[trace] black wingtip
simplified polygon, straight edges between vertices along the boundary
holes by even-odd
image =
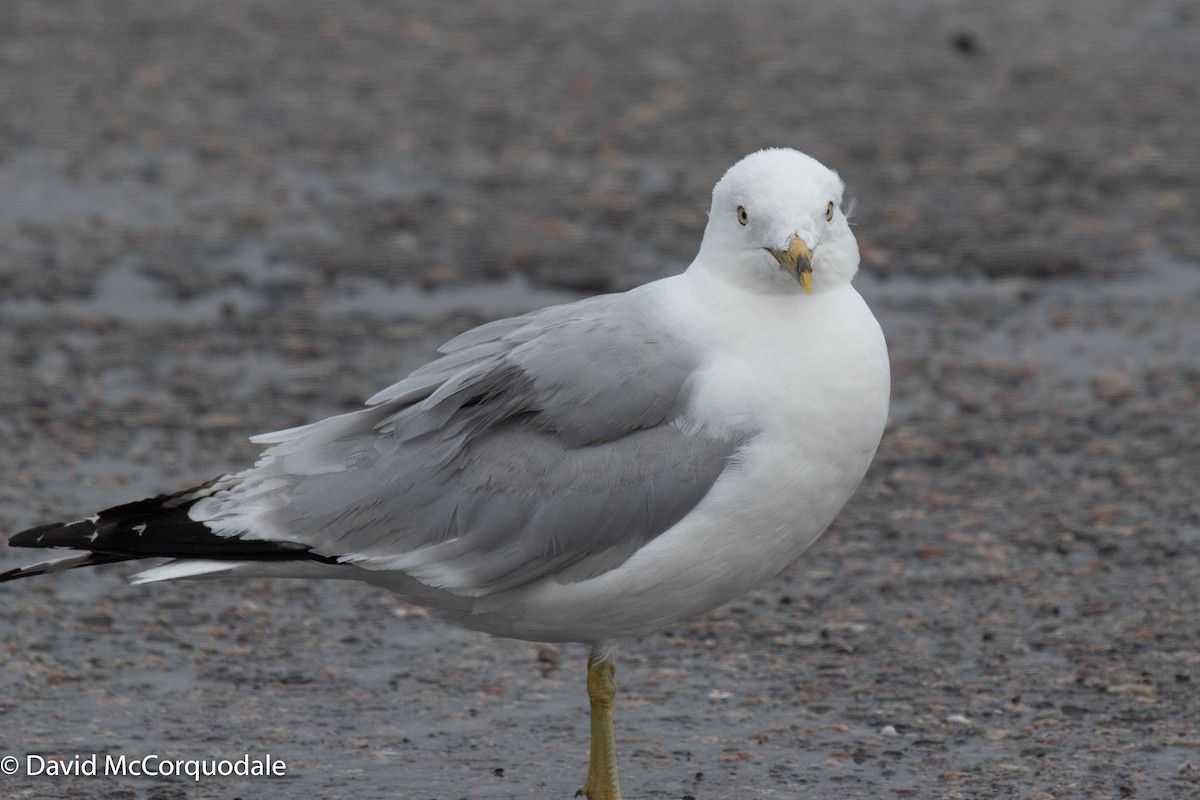
[[[8,541],[9,546],[16,547],[59,547],[74,548],[74,544],[80,537],[95,531],[95,521],[82,520],[75,522],[45,524],[25,530],[11,536]],[[86,532],[76,530],[84,527],[88,528]]]
[[[0,573],[0,583],[27,577],[73,569],[129,560],[134,557],[105,553],[87,552],[49,561],[32,564],[5,571]]]
[[[312,560],[333,564],[340,563],[337,557],[313,553],[307,545],[295,542],[245,538],[237,534],[215,531],[203,521],[190,518],[189,510],[198,500],[220,490],[231,479],[224,477],[192,489],[111,507],[92,517],[72,522],[46,524],[17,533],[8,540],[12,547],[51,548],[85,551],[81,554],[0,573],[0,580],[11,580],[37,574],[118,561],[152,558],[250,561]]]

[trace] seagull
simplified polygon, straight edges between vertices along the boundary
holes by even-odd
[[[615,645],[718,607],[781,572],[820,536],[860,484],[881,440],[888,412],[890,378],[887,348],[879,324],[851,282],[858,269],[859,251],[842,206],[843,183],[835,172],[795,149],[767,149],[747,155],[717,181],[699,253],[684,272],[617,294],[602,295],[484,324],[447,342],[439,357],[368,399],[362,409],[252,439],[266,447],[254,466],[184,490],[109,508],[80,521],[37,526],[9,538],[15,547],[66,548],[81,553],[0,573],[0,581],[129,559],[169,559],[134,576],[134,582],[223,576],[355,579],[378,585],[456,625],[503,637],[590,645],[587,669],[591,743],[583,795],[590,800],[620,800],[612,716]]]

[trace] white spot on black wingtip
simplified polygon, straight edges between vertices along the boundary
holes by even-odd
[[[132,530],[140,536],[144,533],[147,527],[147,523],[143,522],[132,525]]]

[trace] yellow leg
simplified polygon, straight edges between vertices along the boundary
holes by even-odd
[[[614,666],[611,661],[601,660],[594,651],[589,657],[587,683],[591,721],[591,738],[588,773],[584,787],[576,794],[584,796],[589,800],[621,800],[618,782],[615,742],[612,718],[612,703],[615,693]]]

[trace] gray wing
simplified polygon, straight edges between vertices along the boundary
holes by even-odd
[[[428,585],[470,596],[510,589],[550,574],[568,582],[610,570],[687,514],[718,479],[739,441],[679,424],[695,363],[688,346],[655,326],[652,300],[641,292],[587,300],[485,325],[454,339],[442,348],[444,355],[372,398],[366,409],[257,439],[274,445],[235,485],[197,503],[190,516],[233,536],[290,540],[370,569],[400,570]]]

